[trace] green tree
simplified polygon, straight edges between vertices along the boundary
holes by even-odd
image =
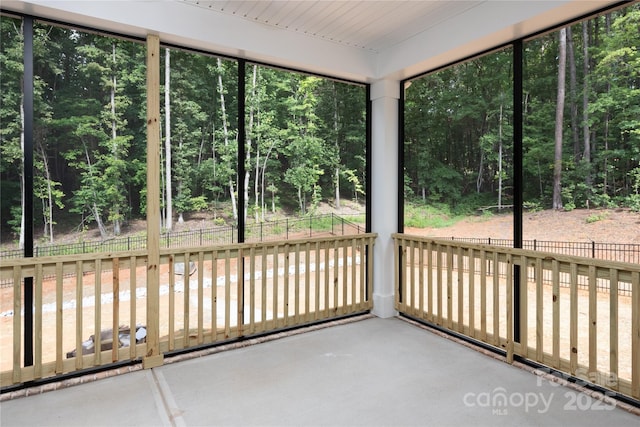
[[[313,205],[318,201],[320,189],[318,183],[320,176],[324,174],[323,161],[325,153],[323,141],[317,135],[318,119],[314,111],[317,101],[314,91],[320,81],[317,77],[295,76],[291,81],[292,86],[289,100],[290,121],[288,125],[288,146],[285,153],[288,157],[289,166],[284,175],[284,180],[295,188],[297,192],[298,206],[302,214],[307,213],[307,196],[311,193]]]
[[[24,247],[23,206],[24,191],[23,162],[23,129],[24,113],[22,84],[23,78],[23,46],[22,21],[0,16],[0,69],[1,76],[0,84],[0,181],[2,185],[0,189],[2,193],[0,211],[3,229],[9,226],[13,232],[19,236],[20,248]]]

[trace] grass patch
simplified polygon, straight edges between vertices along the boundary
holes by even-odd
[[[444,205],[430,205],[409,203],[405,205],[405,215],[404,222],[406,227],[421,228],[443,228],[451,226],[467,217],[463,215],[456,215],[452,214],[448,206]]]
[[[586,222],[589,224],[597,222],[608,218],[608,212],[602,212],[597,214],[593,214],[586,218]]]

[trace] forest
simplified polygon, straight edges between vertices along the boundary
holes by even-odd
[[[624,206],[640,211],[640,5],[636,4],[523,42],[523,192],[525,209],[565,209]],[[405,197],[428,203],[441,203],[461,213],[483,206],[509,207],[513,200],[513,55],[511,47],[414,79],[405,86]]]
[[[243,212],[248,221],[263,221],[276,211],[296,215],[311,214],[322,199],[339,207],[343,197],[359,202],[365,193],[366,101],[365,86],[248,63],[244,64],[244,174],[240,176],[238,162],[238,86],[240,61],[165,46],[161,51],[162,165],[161,193],[162,227],[168,231],[192,212],[209,211],[215,225],[237,223],[239,212]],[[98,227],[102,240],[120,234],[124,223],[136,218],[146,218],[146,117],[145,44],[38,22],[34,26],[34,113],[33,136],[34,166],[34,215],[40,240],[53,242],[57,224],[71,224],[77,232]],[[23,26],[21,20],[2,16],[0,66],[2,77],[1,138],[2,241],[22,241],[24,225],[22,202],[23,187],[24,111],[22,86],[23,60]],[[237,207],[238,200],[245,200],[244,210]],[[240,188],[244,188],[243,198],[237,196]]]
[[[168,230],[194,212],[207,211],[215,225],[234,224],[242,214],[247,221],[263,222],[274,215],[311,215],[321,202],[339,207],[342,199],[363,203],[366,192],[366,86],[168,46],[162,47],[161,104],[162,113],[161,186],[162,228]],[[130,40],[37,21],[33,30],[34,79],[33,122],[33,204],[37,239],[52,243],[60,226],[77,230],[98,229],[103,240],[120,234],[125,223],[146,217],[146,124],[145,47],[142,40]],[[565,209],[620,206],[640,211],[640,4],[635,3],[610,13],[523,41],[523,150],[524,204],[527,209]],[[404,195],[407,203],[444,205],[465,214],[487,206],[507,209],[513,202],[514,151],[513,52],[511,46],[404,82]],[[25,109],[23,85],[24,25],[21,19],[0,16],[0,192],[0,242],[24,244],[24,170],[23,166]],[[238,117],[242,117],[247,137],[240,144]],[[239,101],[239,76],[243,76],[244,99]]]

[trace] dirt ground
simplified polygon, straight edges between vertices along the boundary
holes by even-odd
[[[633,243],[640,244],[640,214],[627,209],[577,209],[572,211],[564,211],[548,210],[536,212],[524,212],[523,217],[523,237],[526,241],[535,239],[549,241],[579,242],[622,243],[629,244]],[[406,229],[407,233],[438,237],[465,237],[507,239],[513,239],[513,214],[494,214],[465,219],[449,227],[444,228]]]

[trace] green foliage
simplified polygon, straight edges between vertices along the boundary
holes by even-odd
[[[161,61],[169,58],[170,108],[162,118],[161,139],[165,137],[165,121],[170,122],[171,144],[171,186],[175,212],[183,214],[213,207],[221,218],[231,218],[229,199],[238,199],[238,181],[245,179],[247,200],[256,215],[283,207],[298,206],[301,212],[314,211],[323,199],[335,196],[335,190],[355,199],[365,194],[365,87],[254,65],[248,65],[246,111],[247,132],[245,165],[247,177],[237,177],[238,150],[237,129],[238,63],[184,50],[163,49]],[[145,45],[94,33],[37,23],[34,30],[35,82],[35,133],[38,150],[35,166],[36,195],[43,206],[38,218],[52,225],[59,221],[52,216],[81,218],[83,226],[100,222],[111,228],[102,231],[115,234],[125,220],[146,215],[146,118]],[[21,216],[19,186],[21,179],[20,115],[22,64],[21,21],[2,16],[1,21],[0,70],[2,74],[1,87],[0,171],[3,194],[0,210],[4,233],[12,226],[17,234],[21,228]],[[165,152],[161,149],[162,185],[166,190]]]
[[[348,169],[341,171],[346,177],[348,182],[352,185],[354,190],[353,197],[356,202],[358,201],[358,197],[365,194],[364,187],[361,182],[355,170]]]
[[[591,215],[586,218],[586,222],[590,224],[591,223],[597,222],[605,219],[608,217],[608,213],[606,211],[601,213],[593,214]]]
[[[493,200],[487,205],[511,204],[513,181],[513,126],[511,90],[511,52],[505,49],[415,79],[405,91],[405,197],[422,196],[425,202],[443,202],[454,210],[471,194],[492,194]],[[632,170],[638,167],[640,159],[640,92],[638,85],[640,74],[640,54],[637,47],[640,43],[640,4],[634,4],[585,23],[588,39],[583,40],[582,23],[573,27],[572,35],[576,88],[572,91],[570,85],[571,70],[567,70],[567,86],[562,161],[562,195],[565,208],[631,206],[635,204]],[[553,189],[554,140],[558,69],[558,33],[551,33],[527,41],[524,45],[523,191],[525,200],[534,201],[538,208],[551,206]],[[585,158],[585,137],[589,137],[589,157]],[[583,105],[583,90],[587,90],[587,107]],[[585,60],[589,63],[585,76],[583,64]],[[576,123],[568,112],[575,111]],[[586,130],[580,120],[587,120]],[[585,48],[590,56],[584,59]]]
[[[405,207],[404,225],[407,227],[424,228],[444,228],[452,225],[464,218],[463,216],[453,215],[446,204],[441,204],[407,203]]]
[[[573,189],[573,185],[569,186],[564,186],[561,191],[562,198],[563,202],[563,209],[566,211],[573,211],[576,207],[575,201],[573,197],[574,192]]]
[[[616,205],[613,199],[605,192],[597,191],[591,198],[592,203],[592,207],[607,208],[615,208]],[[599,185],[598,188],[602,188],[602,185]]]
[[[495,206],[495,194],[491,193],[471,193],[460,198],[457,204],[450,208],[455,215],[461,215],[468,216],[477,214],[478,209],[488,206]],[[484,209],[483,212],[491,213],[490,209]]]
[[[310,228],[315,231],[322,231],[331,230],[334,223],[340,220],[340,218],[336,217],[335,218],[329,215],[319,216],[311,217]]]
[[[543,210],[543,208],[539,202],[535,201],[526,201],[524,202],[523,203],[523,209],[530,212],[538,212]]]
[[[633,194],[627,197],[626,204],[632,211],[636,212],[640,212],[640,195],[638,194]]]

